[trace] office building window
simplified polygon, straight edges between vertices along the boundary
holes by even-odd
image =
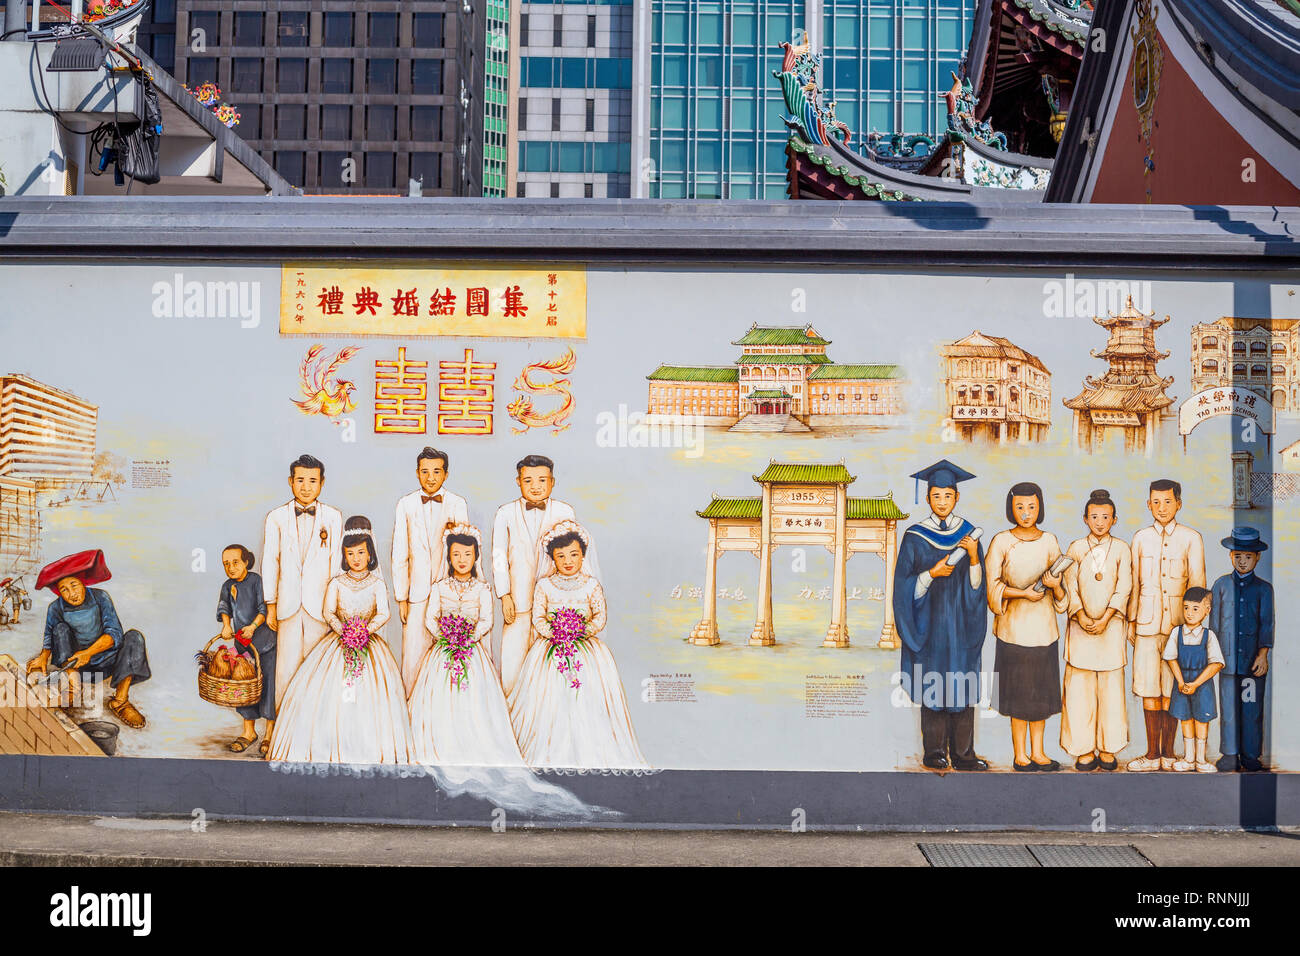
[[[257,104],[248,104],[237,107],[240,114],[240,122],[234,129],[241,137],[247,140],[256,140],[261,138],[261,106]]]
[[[233,92],[240,93],[261,93],[263,84],[263,60],[259,58],[251,58],[237,57],[232,59],[231,87]]]
[[[324,12],[323,17],[323,45],[327,47],[353,47],[353,15],[349,12]]]
[[[413,93],[423,95],[439,95],[443,93],[442,72],[442,61],[435,59],[413,59],[411,63],[411,84]]]
[[[300,151],[291,151],[285,152],[277,151],[274,155],[274,166],[277,172],[293,185],[301,187],[304,183],[305,161],[305,153]]]
[[[348,59],[328,58],[322,61],[322,92],[329,94],[351,94],[353,85],[353,61]]]
[[[278,14],[278,44],[283,47],[308,47],[308,12],[299,12],[285,11]]]
[[[444,46],[444,15],[440,13],[416,13],[413,17],[413,42],[416,47],[427,48],[440,48]]]
[[[175,12],[175,0],[154,0],[153,7],[153,22],[158,24],[173,23],[176,21]]]
[[[175,73],[175,45],[176,39],[174,34],[157,34],[152,37],[151,54],[154,60],[164,69],[171,73]]]
[[[233,41],[235,47],[262,47],[264,43],[264,18],[262,12],[250,11],[237,11],[234,15],[234,34]]]
[[[527,129],[527,98],[520,97],[518,107],[518,126],[519,130],[523,131]]]
[[[584,186],[584,198],[593,198],[594,192],[594,188],[592,183],[585,183]]]
[[[303,58],[282,58],[277,61],[277,90],[282,93],[301,93],[306,92],[307,67],[307,60]]]
[[[320,137],[325,140],[348,140],[352,138],[352,106],[345,104],[322,105],[320,119]]]
[[[210,11],[191,11],[189,15],[189,47],[196,52],[204,52],[206,48],[221,46],[220,27],[220,13]]]
[[[393,48],[397,47],[398,31],[398,13],[370,13],[368,21],[368,47],[373,48]]]
[[[524,182],[520,181],[517,182],[516,193],[517,198],[525,198],[526,194],[526,187]]]
[[[520,46],[529,46],[529,14],[520,14],[519,37],[519,42]]]
[[[441,188],[441,166],[442,154],[430,152],[420,152],[410,154],[410,178],[422,180],[422,189],[427,190]]]
[[[275,138],[281,140],[302,140],[306,138],[306,106],[290,105],[276,107],[276,121]]]
[[[442,140],[442,109],[437,106],[412,106],[411,111],[411,133],[412,139],[421,142],[437,142]]]
[[[366,109],[366,139],[373,141],[390,141],[396,139],[396,107],[390,106],[371,106]]]
[[[597,19],[595,15],[588,15],[586,24],[587,34],[586,44],[588,48],[595,48],[596,44],[596,31]]]
[[[591,98],[587,98],[586,104],[585,131],[594,131],[595,121],[595,100]]]
[[[217,83],[217,70],[218,60],[210,58],[192,58],[187,61],[186,69],[187,73],[187,83],[192,88],[206,82]]]
[[[558,182],[552,182],[550,185],[550,198],[559,198],[559,193],[560,187]]]
[[[355,160],[348,152],[323,151],[320,155],[318,181],[322,187],[343,187],[350,186],[354,180],[345,182],[344,175],[345,169],[355,170]],[[354,171],[350,176],[355,177]]]
[[[552,99],[552,131],[561,131],[561,100],[557,98]]]
[[[555,14],[553,20],[553,40],[552,44],[555,48],[563,47],[562,14]]]
[[[371,93],[396,93],[396,59],[372,59],[367,62],[367,91]]]
[[[395,176],[395,155],[390,152],[366,152],[365,157],[365,185],[369,188],[393,188]]]

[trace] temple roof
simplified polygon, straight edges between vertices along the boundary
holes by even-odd
[[[889,364],[831,364],[823,365],[809,374],[808,380],[878,380],[901,379],[904,373],[901,366]]]
[[[737,360],[737,364],[750,365],[778,364],[797,365],[814,364],[818,365],[827,364],[831,361],[827,356],[819,354],[808,355],[804,354],[751,353],[740,356]]]
[[[811,325],[793,326],[759,327],[756,322],[741,338],[730,343],[736,345],[759,345],[782,346],[813,345],[829,345],[830,341],[821,337]]]
[[[831,484],[851,483],[857,479],[851,475],[843,463],[831,465],[821,464],[800,464],[778,463],[773,461],[762,474],[754,477],[755,481],[762,483],[798,483]]]
[[[1137,412],[1161,410],[1173,404],[1174,399],[1164,394],[1164,389],[1173,382],[1173,377],[1161,380],[1159,384],[1127,385],[1088,381],[1082,391],[1075,398],[1065,400],[1063,404],[1072,409],[1099,409]]]
[[[722,367],[678,366],[664,364],[659,367],[646,378],[650,380],[658,380],[725,384],[738,382],[738,369],[733,366]]]
[[[790,392],[783,388],[775,389],[757,389],[749,393],[748,398],[752,400],[755,399],[763,400],[774,399],[787,399],[792,397]]]
[[[900,510],[890,494],[884,497],[868,498],[847,497],[847,520],[902,520],[910,516]],[[759,497],[723,498],[715,497],[705,509],[695,513],[704,518],[726,518],[760,520],[762,505]]]

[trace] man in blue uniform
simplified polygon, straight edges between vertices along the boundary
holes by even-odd
[[[982,570],[983,553],[975,526],[954,513],[959,497],[956,485],[975,476],[944,459],[912,475],[914,479],[926,481],[930,517],[905,529],[899,551],[892,598],[895,622],[902,640],[901,683],[913,702],[920,705],[924,766],[931,769],[986,770],[989,765],[974,752],[974,707],[979,699],[982,649],[987,630],[986,584]]]
[[[1258,771],[1264,768],[1260,759],[1263,748],[1265,683],[1274,636],[1274,595],[1272,585],[1254,573],[1262,553],[1269,548],[1256,529],[1236,526],[1230,536],[1220,543],[1229,550],[1233,570],[1217,579],[1213,586],[1210,626],[1219,640],[1226,664],[1218,676],[1221,714],[1221,756],[1216,765],[1219,771]]]

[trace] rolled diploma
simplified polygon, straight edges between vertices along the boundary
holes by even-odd
[[[967,554],[963,548],[959,547],[950,552],[945,562],[950,566],[954,566]],[[976,528],[968,535],[974,540],[978,541],[982,533],[982,528]]]

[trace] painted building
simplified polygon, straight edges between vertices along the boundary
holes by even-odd
[[[962,440],[986,438],[1001,442],[1010,441],[1027,442],[1044,440],[1050,428],[1051,374],[1041,360],[1003,337],[991,335],[976,330],[967,336],[940,348],[945,370],[944,384],[948,426],[954,427]]]
[[[37,481],[7,476],[0,477],[0,577],[25,573],[39,560],[41,520],[37,500]]]
[[[517,146],[517,176],[513,195],[524,197],[563,197],[582,198],[627,197],[631,195],[631,137],[633,37],[633,7],[630,0],[594,3],[518,3]]]
[[[1244,386],[1269,399],[1276,411],[1292,411],[1300,407],[1300,319],[1270,319],[1225,317],[1211,323],[1195,325],[1192,330],[1191,373],[1192,392],[1196,392],[1206,388],[1231,385]]]
[[[934,134],[944,126],[942,92],[948,89],[969,37],[973,13],[973,0],[639,0],[638,22],[649,28],[648,40],[638,42],[636,74],[641,97],[634,109],[633,169],[648,171],[634,183],[634,196],[656,198],[786,198],[786,112],[781,89],[770,82],[781,63],[780,45],[807,31],[812,49],[825,52],[829,83],[841,117],[856,129],[903,130]]]
[[[1297,441],[1280,450],[1280,454],[1283,470],[1287,472],[1300,472],[1300,441]]]
[[[73,394],[22,375],[11,373],[0,378],[0,474],[6,477],[36,479],[42,482],[87,480],[92,477],[98,415],[98,408]]]
[[[733,366],[704,366],[660,365],[649,377],[648,413],[655,415],[715,418],[718,424],[733,424],[750,416],[790,418],[805,425],[827,424],[869,416],[899,415],[903,410],[904,371],[895,364],[837,364],[827,354],[828,341],[810,325],[789,327],[761,327],[755,324],[739,339],[731,343],[741,347],[741,354]]]

